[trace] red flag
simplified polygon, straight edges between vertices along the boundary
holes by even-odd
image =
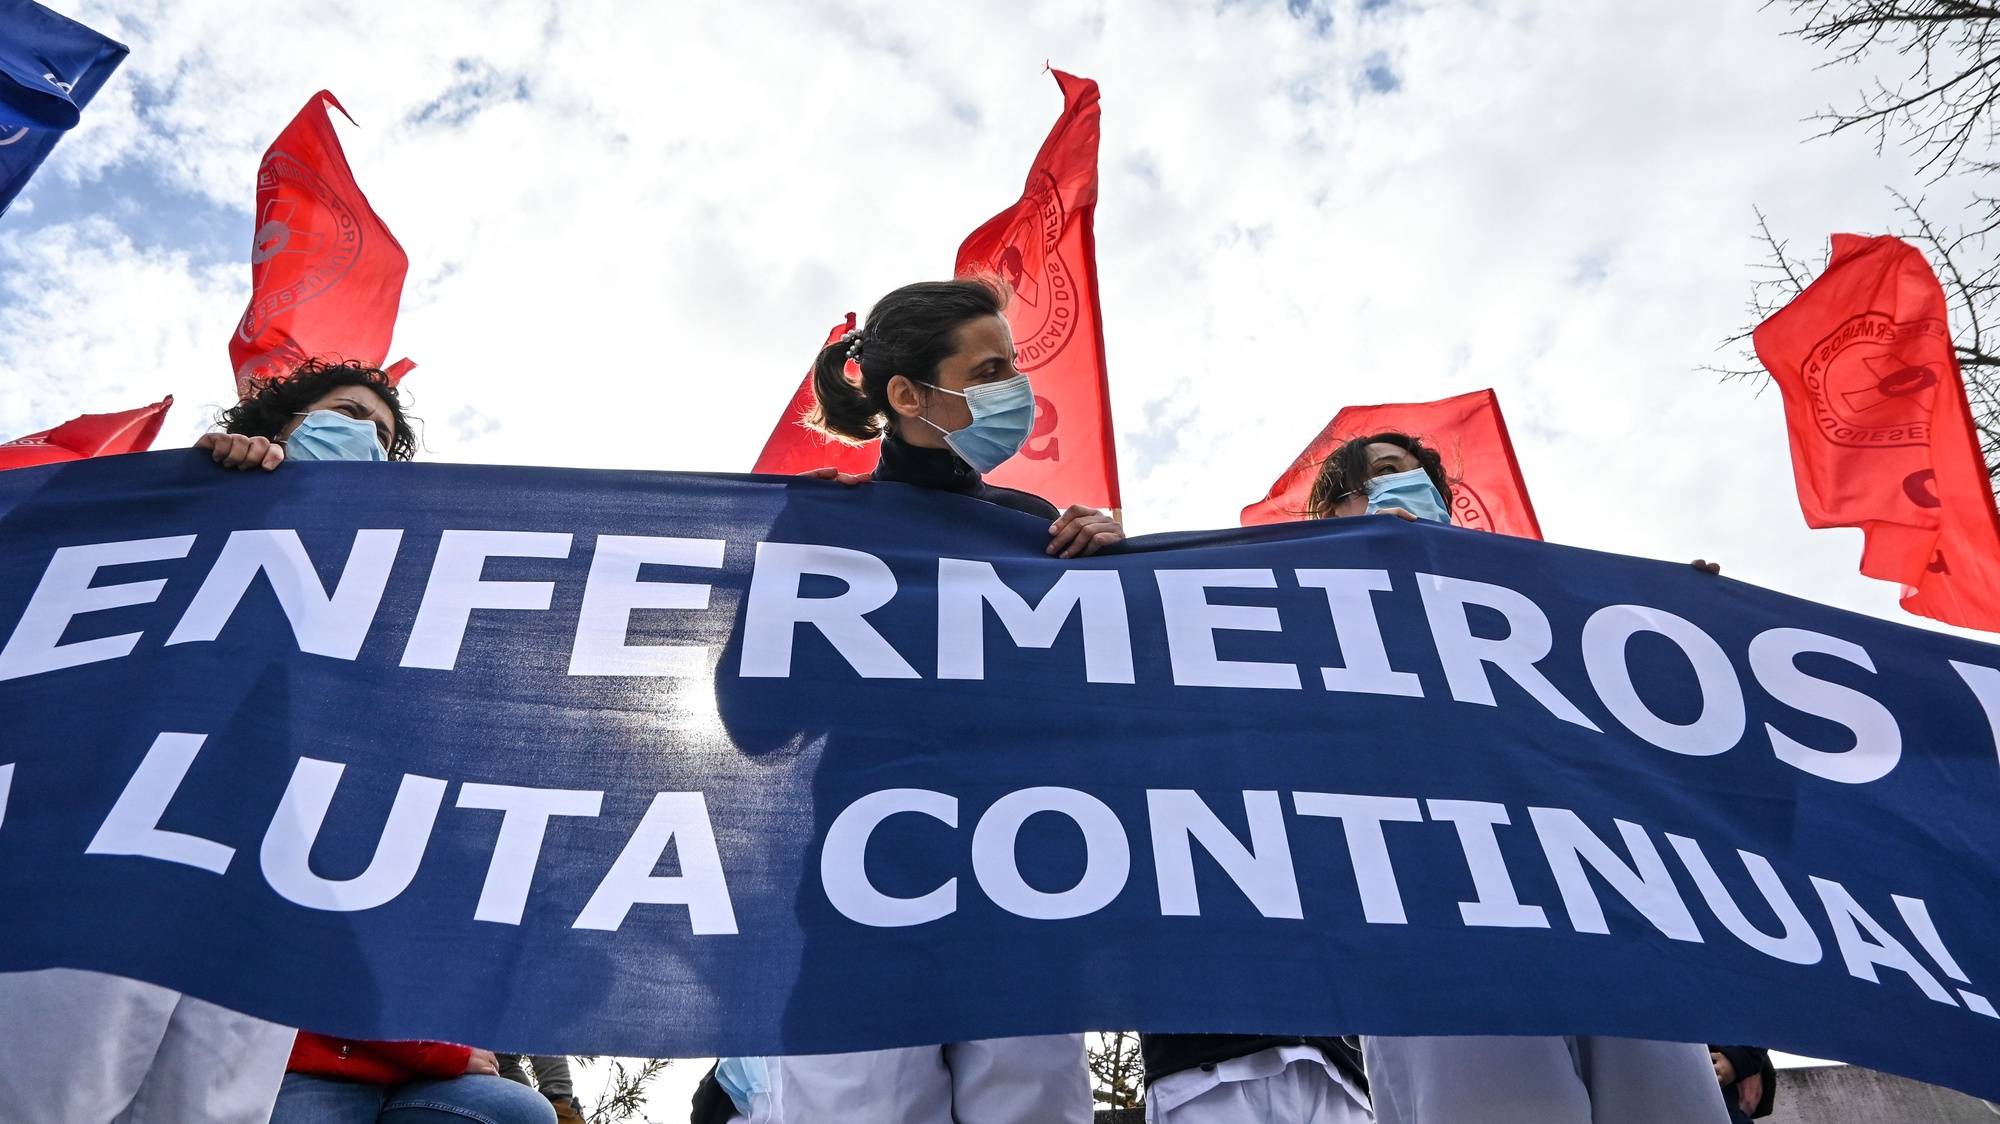
[[[324,106],[329,103],[347,113],[328,91],[316,93],[268,149],[259,168],[256,197],[257,227],[251,253],[252,297],[228,347],[240,394],[253,378],[283,376],[306,357],[358,360],[378,367],[386,360],[408,264],[406,254],[357,186]]]
[[[1020,201],[984,223],[958,249],[956,275],[993,274],[1013,289],[1007,315],[1019,355],[1018,368],[1033,381],[1037,410],[1034,432],[1018,454],[990,474],[994,483],[1039,494],[1059,505],[1077,503],[1114,509],[1121,506],[1096,273],[1093,219],[1097,195],[1097,158],[1100,130],[1099,88],[1094,81],[1052,70],[1065,98],[1064,110],[1035,158]]]
[[[1309,495],[1322,463],[1346,440],[1388,431],[1421,438],[1440,453],[1453,490],[1452,519],[1458,526],[1537,539],[1543,538],[1494,392],[1486,389],[1432,402],[1343,408],[1274,484],[1265,498],[1242,509],[1240,523],[1249,526],[1306,518]]]
[[[879,457],[875,444],[853,445],[829,438],[805,426],[802,419],[814,408],[813,375],[810,369],[768,439],[751,471],[761,473],[796,474],[824,467],[834,467],[844,472],[862,474],[871,473]],[[824,346],[831,345],[855,327],[856,317],[851,313],[828,332]],[[850,378],[859,378],[849,363]]]
[[[19,468],[148,450],[157,435],[174,400],[170,395],[160,402],[142,408],[107,414],[85,414],[52,429],[29,435],[0,445],[0,470]]]
[[[1825,274],[1754,331],[1755,351],[1783,393],[1797,488],[1806,523],[1811,527],[1854,526],[1865,532],[1862,574],[1904,584],[1903,608],[1959,626],[2000,631],[2000,521],[1948,328],[1946,297],[1920,252],[1900,239],[1836,234]]]

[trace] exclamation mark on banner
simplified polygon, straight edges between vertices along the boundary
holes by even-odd
[[[0,766],[0,826],[4,825],[6,811],[8,804],[15,765],[13,762]]]
[[[1896,895],[1890,896],[1912,933],[1948,977],[1962,983],[1971,982],[1944,945],[1923,900]],[[1958,993],[1968,1009],[1990,1018],[2000,1018],[1993,1004],[1983,995],[1961,988]]]

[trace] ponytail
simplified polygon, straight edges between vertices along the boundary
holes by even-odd
[[[863,388],[850,381],[846,373],[850,341],[844,337],[826,345],[814,360],[812,380],[814,403],[804,417],[804,424],[826,435],[850,444],[861,444],[881,437],[887,424],[886,412],[882,405],[873,403]]]
[[[866,326],[824,346],[813,363],[814,404],[803,419],[807,426],[840,441],[859,445],[890,433],[892,412],[887,399],[888,382],[898,374],[927,385],[935,380],[940,363],[957,349],[956,331],[966,323],[1004,312],[1007,294],[996,282],[985,279],[961,279],[944,282],[922,282],[898,288],[878,300],[867,316]],[[859,385],[849,379],[845,370],[850,360],[860,369]]]

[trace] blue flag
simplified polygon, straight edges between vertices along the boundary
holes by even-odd
[[[0,0],[0,215],[4,213],[65,132],[77,126],[82,111],[129,52],[127,48],[30,0]]]
[[[193,450],[0,472],[0,971],[66,966],[142,978],[290,1025],[349,1038],[447,1040],[514,1052],[672,1056],[830,1052],[1100,1028],[1286,1034],[1602,1034],[1692,1042],[1748,1042],[1847,1060],[2000,1098],[2000,648],[1828,608],[1671,564],[1379,516],[1139,538],[1087,560],[1046,557],[1047,521],[949,493],[784,478],[421,464],[288,464],[274,474],[226,474]]]

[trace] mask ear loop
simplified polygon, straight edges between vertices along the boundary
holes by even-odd
[[[943,393],[952,394],[969,401],[969,397],[964,392],[954,391],[930,382],[919,380],[909,380],[916,384]],[[918,419],[928,424],[941,435],[948,437],[957,431],[948,430],[929,418],[927,412],[917,415]]]
[[[285,445],[288,441],[289,435],[271,438],[274,444]],[[300,418],[308,417],[315,411],[293,411],[292,416]],[[297,426],[294,426],[292,431],[296,431]]]

